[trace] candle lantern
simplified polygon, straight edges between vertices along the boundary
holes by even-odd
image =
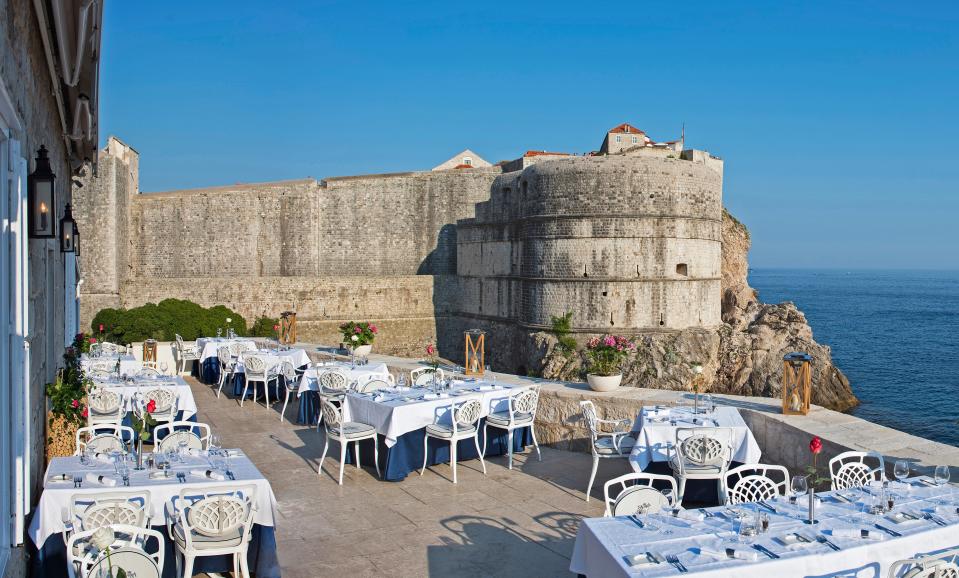
[[[72,213],[71,204],[67,202],[63,216],[60,220],[60,238],[61,252],[68,253],[76,251],[76,224],[73,218]]]
[[[157,341],[153,339],[148,339],[143,342],[142,351],[143,365],[147,367],[156,367],[157,363]]]
[[[784,356],[782,388],[782,411],[784,415],[805,415],[809,412],[811,395],[811,356],[805,353],[794,352]]]
[[[280,342],[284,344],[292,344],[296,342],[296,312],[292,311],[286,311],[281,313],[280,334]]]
[[[471,329],[464,332],[465,339],[464,374],[468,376],[477,375],[483,375],[485,366],[485,331],[478,329]]]
[[[28,177],[28,206],[29,210],[28,227],[28,235],[32,238],[54,238],[56,234],[56,226],[55,213],[56,209],[55,188],[55,176],[51,169],[47,149],[42,144],[37,154],[35,170]]]

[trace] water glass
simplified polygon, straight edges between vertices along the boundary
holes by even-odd
[[[907,479],[910,473],[910,466],[908,462],[904,460],[896,460],[893,473],[896,480],[900,482],[901,486],[906,487],[904,480]]]
[[[188,443],[185,439],[178,442],[177,450],[178,460],[184,463],[188,455]]]
[[[168,367],[168,363],[165,361],[161,361],[160,363],[159,361],[159,366],[161,373],[165,375],[167,373]]]
[[[637,507],[635,512],[636,516],[640,519],[642,526],[644,530],[655,531],[660,529],[648,521],[648,515],[651,508],[649,504],[642,504]]]
[[[405,374],[400,374],[397,380],[397,386],[400,387],[405,387],[407,382]]]
[[[221,439],[220,435],[216,433],[212,433],[209,438],[208,446],[211,451],[214,452],[221,448]]]
[[[216,336],[218,340],[219,339],[222,337],[222,328],[217,328]]]
[[[125,461],[121,461],[118,466],[117,472],[121,479],[124,486],[129,486],[130,468],[129,464]]]
[[[791,488],[794,494],[794,501],[798,501],[799,498],[808,491],[808,486],[806,477],[797,475],[792,477],[791,484]]]
[[[749,516],[739,519],[738,531],[738,535],[740,543],[745,544],[751,544],[755,538],[758,532],[756,525],[752,518]]]
[[[950,473],[950,469],[948,465],[939,465],[935,467],[934,476],[934,480],[937,486],[942,487],[950,481],[951,474]],[[937,503],[940,505],[946,504],[941,495]]]

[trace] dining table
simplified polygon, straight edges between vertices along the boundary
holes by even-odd
[[[881,484],[815,494],[814,523],[809,523],[809,495],[781,496],[754,503],[687,510],[681,509],[634,515],[583,519],[578,530],[569,567],[573,573],[593,578],[690,575],[723,577],[764,578],[771,576],[824,577],[887,577],[890,566],[896,561],[944,551],[959,546],[959,494],[951,484],[941,485],[923,475],[881,488]],[[768,520],[767,530],[754,533],[748,529],[763,526],[755,520],[764,517]],[[893,496],[893,509],[888,509],[888,496]],[[886,504],[886,512],[876,508],[881,503]]]
[[[373,379],[390,380],[390,373],[386,363],[376,363],[358,364],[347,361],[332,361],[330,362],[320,362],[306,369],[301,376],[298,384],[297,395],[299,400],[297,422],[303,424],[314,425],[318,420],[320,408],[319,397],[320,387],[318,381],[319,375],[327,371],[334,370],[342,372],[346,375],[350,385],[357,384],[364,384]]]
[[[256,507],[248,560],[257,577],[280,577],[280,567],[276,549],[275,525],[277,518],[277,503],[270,483],[241,450],[219,450],[227,457],[225,467],[215,468],[207,452],[183,456],[168,469],[147,468],[130,472],[127,486],[117,474],[113,464],[89,459],[85,465],[79,457],[58,457],[50,461],[43,479],[43,491],[30,521],[27,534],[36,550],[32,557],[33,575],[51,578],[67,576],[67,556],[63,533],[70,518],[70,509],[75,501],[82,502],[100,495],[127,492],[131,493],[148,491],[151,503],[149,526],[165,535],[164,578],[177,578],[173,542],[167,534],[167,517],[172,510],[173,501],[184,489],[201,492],[217,488],[229,489],[252,486],[255,490],[254,503]],[[198,557],[194,571],[199,574],[215,572],[228,573],[234,567],[230,556]],[[222,480],[212,480],[195,472],[215,471]]]
[[[102,354],[94,357],[87,354],[82,354],[80,360],[80,365],[83,370],[89,374],[94,367],[101,367],[115,373],[118,360],[119,362],[121,375],[131,375],[135,374],[141,370],[143,366],[142,362],[138,360],[131,354],[124,353],[120,354]]]
[[[257,345],[253,339],[245,338],[205,337],[201,337],[196,340],[196,346],[199,353],[199,361],[197,365],[198,379],[204,383],[211,384],[218,382],[220,373],[218,355],[218,350],[222,347],[227,347],[236,344],[243,349],[256,349]]]
[[[95,385],[116,393],[122,397],[126,412],[130,412],[134,410],[133,404],[138,396],[142,396],[153,389],[170,389],[177,398],[177,421],[194,421],[197,413],[197,405],[191,388],[184,378],[178,375],[143,375],[129,376],[125,379],[112,375],[107,378],[92,378]],[[130,425],[128,416],[124,421],[124,425]]]

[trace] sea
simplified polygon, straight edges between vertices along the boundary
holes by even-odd
[[[942,443],[959,446],[959,271],[750,269],[749,280],[762,302],[773,303],[792,301],[805,313],[816,341],[831,346],[834,364],[844,372],[861,404],[849,412],[861,418]]]

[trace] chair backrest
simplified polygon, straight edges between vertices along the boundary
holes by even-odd
[[[888,578],[959,578],[959,548],[954,548],[941,553],[897,561],[890,566]]]
[[[882,455],[876,452],[847,451],[836,456],[829,461],[829,468],[831,480],[831,486],[833,490],[841,490],[849,488],[865,486],[871,482],[884,480],[884,460]]]
[[[677,502],[678,489],[674,478],[663,475],[638,472],[625,474],[604,483],[604,495],[606,506],[605,516],[614,516],[634,514],[643,504],[651,507],[653,512],[657,511],[665,505],[673,504]],[[671,489],[671,496],[665,496],[660,489]],[[611,490],[618,485],[616,497],[612,496]]]
[[[596,442],[598,431],[598,425],[597,416],[594,404],[588,400],[580,401],[580,405],[584,420],[590,433],[591,440],[594,444]]]
[[[194,536],[198,535],[216,539],[240,531],[241,542],[248,540],[255,510],[255,500],[256,490],[255,486],[204,488],[202,492],[184,488],[173,502],[174,515],[182,526],[187,550],[193,550]]]
[[[102,360],[95,360],[89,364],[88,371],[92,373],[106,374],[107,375],[115,371],[116,366],[115,362],[111,362]]]
[[[84,449],[88,448],[97,453],[107,453],[114,450],[128,451],[128,441],[132,441],[135,434],[131,427],[112,424],[100,424],[95,426],[78,428],[75,437],[76,444],[75,455],[80,455]]]
[[[151,493],[147,490],[135,492],[118,492],[103,494],[77,494],[72,496],[70,512],[76,521],[75,528],[79,531],[90,530],[114,524],[123,524],[141,527],[147,527],[151,510]]]
[[[438,368],[434,371],[432,367],[424,367],[411,370],[410,373],[410,384],[414,387],[420,387],[427,386],[433,383],[434,379],[434,374],[437,381],[442,381],[445,375],[442,369]]]
[[[346,390],[349,385],[349,379],[347,375],[338,369],[332,369],[320,373],[318,377],[318,383],[321,389],[339,391]]]
[[[774,498],[786,494],[790,478],[788,470],[784,466],[761,464],[747,464],[729,470],[726,475],[727,502],[731,504],[750,503]]]
[[[510,412],[515,415],[519,413],[526,414],[535,415],[538,403],[538,388],[534,387],[525,390],[509,398]]]
[[[372,379],[364,384],[357,386],[357,391],[361,393],[365,393],[372,392],[377,390],[384,389],[391,387],[389,383],[381,379]]]
[[[248,342],[233,342],[228,346],[232,356],[237,357],[242,353],[250,349]]]
[[[245,371],[247,379],[265,379],[267,370],[267,363],[264,358],[256,355],[244,357],[244,361]]]
[[[232,354],[230,348],[227,346],[222,346],[217,349],[217,357],[221,365],[221,369],[227,367],[232,361]]]
[[[189,449],[205,450],[209,448],[211,429],[209,425],[201,422],[181,421],[176,421],[158,425],[153,432],[153,442],[156,446],[158,451],[168,451],[178,449],[180,441],[185,441]]]
[[[163,414],[177,410],[176,409],[177,396],[172,388],[156,388],[148,391],[143,395],[144,403],[145,404],[152,400],[156,403],[156,410],[152,413],[159,414]]]
[[[106,551],[93,546],[91,539],[101,528],[92,529],[74,533],[70,538],[66,546],[68,557],[67,570],[70,578],[78,578],[77,570],[80,578],[97,578],[115,575],[109,569],[124,568],[129,576],[140,578],[160,578],[163,572],[165,545],[163,535],[155,530],[124,524],[114,524],[109,526],[113,534],[113,542],[109,548],[109,559]]]
[[[101,388],[96,391],[88,395],[88,405],[90,409],[103,414],[113,414],[120,411],[122,404],[122,398],[118,393],[104,388]]]
[[[176,333],[175,334],[175,338],[177,349],[182,352],[185,348],[184,341],[181,335]]]
[[[338,434],[342,427],[341,414],[339,408],[325,398],[321,398],[321,410],[324,424],[327,430]]]
[[[453,419],[457,427],[466,427],[474,425],[478,422],[481,416],[482,409],[482,405],[477,399],[471,399],[465,401],[457,407],[453,413]]]
[[[675,447],[678,454],[680,467],[691,466],[695,467],[704,466],[720,466],[723,471],[728,467],[731,457],[731,437],[729,428],[677,428]]]
[[[122,354],[126,352],[126,347],[116,344],[109,342],[100,342],[99,347],[101,353],[113,355],[118,354]]]
[[[298,386],[297,381],[297,372],[296,368],[290,360],[284,360],[281,364],[279,370],[279,374],[284,378],[285,384],[288,389],[294,389]]]

